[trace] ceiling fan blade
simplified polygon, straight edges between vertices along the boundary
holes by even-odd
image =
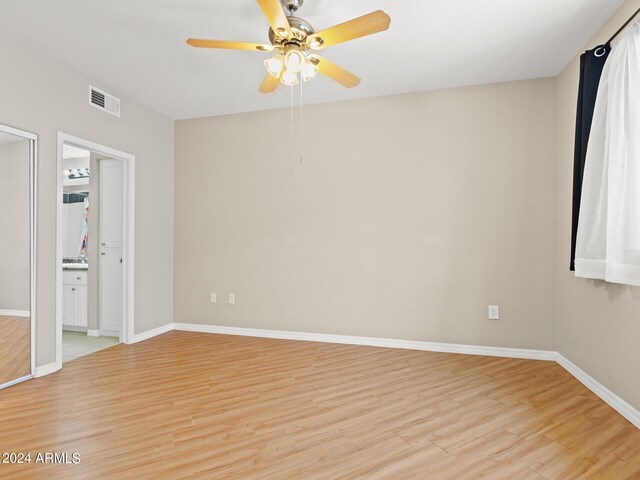
[[[194,47],[203,48],[230,49],[237,50],[246,50],[268,52],[273,51],[273,46],[271,45],[246,42],[227,41],[204,39],[198,39],[190,38],[186,40],[188,44]]]
[[[259,89],[260,93],[266,94],[274,92],[280,84],[280,79],[276,78],[270,74],[267,74],[267,76],[262,84]]]
[[[326,59],[316,54],[313,54],[308,57],[318,60],[318,71],[328,77],[347,88],[352,88],[358,86],[362,82],[360,78]]]
[[[279,0],[257,0],[257,2],[260,6],[268,20],[269,23],[274,33],[287,38],[291,28],[287,17]]]
[[[313,49],[318,50],[324,47],[331,46],[358,38],[383,31],[389,28],[391,19],[385,12],[379,10],[369,14],[359,17],[338,25],[334,26],[311,35],[307,39],[307,44]]]

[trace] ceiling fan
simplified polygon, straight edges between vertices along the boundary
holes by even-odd
[[[308,51],[317,51],[327,47],[386,30],[390,27],[390,17],[384,12],[379,10],[318,32],[317,33],[308,21],[294,15],[302,5],[304,0],[257,0],[269,22],[270,26],[268,34],[271,44],[260,44],[256,43],[189,38],[186,42],[193,47],[244,50],[263,52],[277,52],[272,58],[267,59],[264,63],[268,73],[259,90],[262,94],[274,92],[280,83],[291,86],[298,84],[300,78],[304,81],[309,81],[319,72],[348,88],[356,87],[360,82],[360,78],[317,54]],[[289,11],[289,15],[285,14],[283,5]]]

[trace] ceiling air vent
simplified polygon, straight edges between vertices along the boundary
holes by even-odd
[[[110,95],[105,92],[90,85],[89,88],[89,103],[94,107],[107,112],[117,117],[120,117],[120,100],[114,96]]]

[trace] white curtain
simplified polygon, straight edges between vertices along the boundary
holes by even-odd
[[[620,38],[612,50],[603,71],[598,93],[586,159],[576,246],[575,274],[579,277],[601,279],[612,282],[640,286],[640,22],[636,21]]]

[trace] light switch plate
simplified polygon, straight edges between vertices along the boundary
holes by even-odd
[[[488,318],[491,320],[498,320],[499,318],[499,306],[497,305],[489,305],[488,308]]]
[[[217,302],[217,298],[216,293],[211,293],[210,300],[211,303],[215,303]]]
[[[230,293],[229,295],[228,293],[228,303],[231,304],[235,304],[235,294]]]

